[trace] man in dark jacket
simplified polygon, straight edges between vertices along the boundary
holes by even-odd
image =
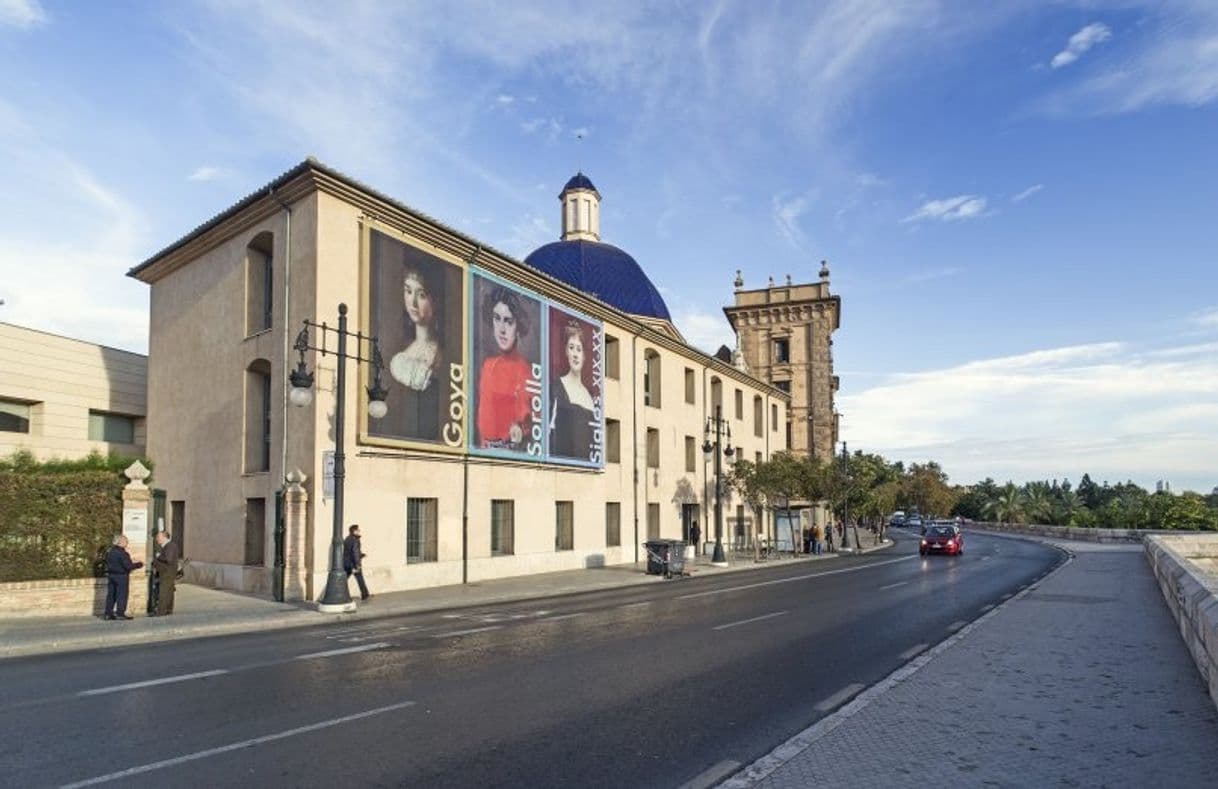
[[[361,537],[358,524],[354,524],[349,527],[349,535],[344,539],[343,554],[343,560],[344,570],[348,579],[354,574],[359,587],[362,599],[366,600],[371,596],[365,583],[362,573],[362,559],[365,555],[361,549]]]
[[[104,620],[130,620],[134,618],[126,613],[129,594],[129,575],[132,571],[144,567],[143,563],[132,560],[126,549],[129,543],[126,536],[119,534],[113,540],[112,545],[108,550],[106,556],[107,590],[105,601]]]
[[[163,616],[173,614],[175,588],[179,561],[181,557],[180,549],[177,543],[172,541],[170,533],[166,531],[160,531],[155,538],[157,549],[153,563],[158,576],[159,589],[156,607],[156,616]]]

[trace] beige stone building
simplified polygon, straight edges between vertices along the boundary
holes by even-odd
[[[775,285],[772,278],[766,288],[746,289],[739,271],[735,284],[735,304],[723,309],[738,337],[738,346],[749,372],[758,378],[790,395],[789,421],[784,428],[791,451],[822,460],[832,458],[838,438],[838,420],[834,405],[840,379],[833,373],[832,333],[840,327],[841,298],[830,293],[828,265],[822,261],[818,283],[792,284],[789,275],[785,284]]]
[[[292,347],[306,320],[335,325],[340,303],[347,305],[352,352],[373,359],[370,335],[377,336],[382,375],[369,363],[346,362],[344,524],[362,525],[365,575],[374,592],[637,561],[648,537],[684,537],[695,520],[711,540],[712,467],[701,451],[708,414],[721,402],[739,456],[758,460],[786,447],[787,394],[687,345],[672,323],[662,299],[630,255],[600,241],[600,194],[579,174],[562,191],[563,238],[518,261],[310,159],[207,222],[129,272],[151,287],[147,452],[156,464],[156,486],[167,491],[174,531],[185,535],[191,580],[262,593],[271,587],[277,495],[290,471],[305,476],[300,520],[287,522],[284,551],[287,598],[318,599],[327,578],[335,501],[326,472],[335,444],[337,373],[334,336],[325,339],[327,353]],[[288,376],[299,364],[314,375],[313,400],[305,408],[289,404]],[[367,389],[386,390],[387,415],[372,418]],[[311,327],[306,345],[320,348],[325,332]],[[724,498],[724,540],[735,503]]]
[[[0,457],[18,450],[29,450],[39,459],[84,457],[92,452],[142,456],[145,444],[147,357],[141,355],[0,322]]]

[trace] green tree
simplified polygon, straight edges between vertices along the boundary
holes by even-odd
[[[1022,504],[1022,497],[1020,491],[1012,482],[1008,482],[986,506],[986,515],[999,523],[1023,523]]]

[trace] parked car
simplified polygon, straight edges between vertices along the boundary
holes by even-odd
[[[964,536],[960,529],[953,524],[935,524],[928,527],[920,543],[919,551],[922,556],[937,553],[957,556],[962,555],[964,544]]]

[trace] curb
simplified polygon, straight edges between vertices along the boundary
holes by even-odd
[[[980,616],[941,642],[918,655],[877,683],[865,689],[836,711],[793,736],[767,754],[715,786],[719,789],[745,789],[753,786],[796,758],[816,742],[836,729],[894,687],[910,678],[944,652],[948,650],[977,628],[1011,604],[1037,589],[1041,583],[1062,571],[1074,561],[1076,555],[1061,545],[1046,543],[1064,554],[1064,558],[1056,565],[1032,581],[1011,597]],[[1011,539],[1027,539],[1020,535]]]

